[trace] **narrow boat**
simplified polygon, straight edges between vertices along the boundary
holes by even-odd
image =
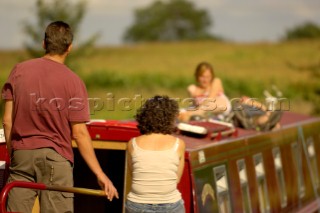
[[[185,166],[182,178],[178,186],[184,200],[187,213],[240,212],[252,213],[257,212],[292,212],[307,213],[320,211],[320,130],[320,118],[298,114],[287,111],[283,113],[281,120],[281,128],[273,131],[263,132],[238,128],[223,130],[216,134],[209,133],[204,135],[194,134],[185,134],[180,131],[175,135],[186,142]],[[127,142],[130,138],[140,135],[134,122],[96,120],[89,123],[88,127],[98,159],[107,174],[112,180],[120,193],[120,199],[110,202],[103,196],[89,196],[90,193],[85,193],[75,190],[75,213],[90,212],[108,212],[119,213],[124,212],[124,203],[126,195],[129,191],[131,178],[128,170],[126,156]],[[85,189],[99,189],[95,177],[82,159],[74,143],[73,142],[75,157],[74,174],[75,186]],[[0,187],[4,186],[7,165],[5,156],[6,152],[4,143],[0,143]],[[210,128],[211,122],[204,122],[201,126]],[[57,190],[48,188],[42,185],[39,189],[48,190]],[[1,193],[1,200],[5,191],[5,186]],[[4,205],[3,200],[0,205]]]

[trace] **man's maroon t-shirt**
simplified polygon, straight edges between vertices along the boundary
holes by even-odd
[[[14,104],[13,113],[12,142],[12,146],[14,150],[21,149],[34,149],[46,147],[50,147],[54,149],[68,160],[73,162],[73,153],[71,143],[72,136],[70,122],[85,122],[89,121],[89,114],[88,97],[85,86],[81,79],[66,66],[57,62],[44,58],[39,58],[23,62],[15,66],[10,75],[2,90],[2,98],[6,100],[13,100]]]

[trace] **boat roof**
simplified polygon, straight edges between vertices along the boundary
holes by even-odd
[[[217,145],[221,143],[236,141],[242,138],[252,137],[263,134],[267,134],[271,131],[267,132],[262,132],[254,130],[250,130],[241,128],[236,128],[236,130],[234,134],[230,134],[230,135],[226,137],[222,137],[221,139],[217,140],[216,138],[204,137],[192,137],[181,134],[175,135],[185,141],[187,151],[191,151],[208,147],[208,146]],[[306,122],[311,122],[315,120],[319,120],[319,118],[316,118],[309,115],[305,115],[287,111],[283,113],[283,114],[280,121],[281,128],[273,131],[280,131],[285,128],[288,128],[292,126],[297,126]]]

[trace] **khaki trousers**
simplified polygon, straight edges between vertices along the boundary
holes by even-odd
[[[13,152],[13,156],[10,167],[10,174],[7,182],[18,181],[23,181],[41,183],[48,185],[52,185],[73,186],[73,168],[70,162],[63,157],[54,150],[50,148],[40,148],[42,149],[28,150],[16,150]],[[22,188],[13,188],[9,193],[7,207],[7,211],[14,212],[31,213],[36,197],[39,196],[40,206],[40,213],[73,213],[73,194],[71,193],[42,190],[37,190]]]

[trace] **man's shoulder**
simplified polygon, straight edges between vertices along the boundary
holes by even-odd
[[[81,78],[65,64],[60,64],[57,62],[53,62],[49,60],[45,60],[41,57],[39,58],[35,58],[23,61],[17,64],[16,65],[16,69],[20,70],[20,68],[35,68],[36,70],[40,69],[40,70],[44,67],[52,67],[48,69],[51,69],[56,75],[60,75],[65,79],[71,80],[72,79],[75,81],[79,81],[83,82]]]
[[[55,67],[57,64],[59,69],[69,69],[68,67],[63,64],[61,64],[61,65],[56,62],[53,63],[47,60],[43,60],[43,59],[41,56],[40,58],[36,58],[25,60],[16,64],[16,67],[19,68],[31,68],[29,67],[36,68],[41,68],[45,66],[47,67],[47,66],[51,67],[50,66],[54,65],[55,69],[58,67]]]
[[[37,63],[40,63],[40,58],[35,58],[31,59],[25,60],[16,64],[16,67],[26,66]]]
[[[63,72],[63,78],[68,85],[70,86],[74,85],[73,86],[79,87],[80,86],[85,88],[86,87],[84,81],[74,72],[70,69],[66,67],[68,69],[64,71]]]
[[[70,69],[71,68],[66,67],[66,69],[65,74],[69,76],[71,78],[77,81],[83,82],[83,81],[75,72]]]

